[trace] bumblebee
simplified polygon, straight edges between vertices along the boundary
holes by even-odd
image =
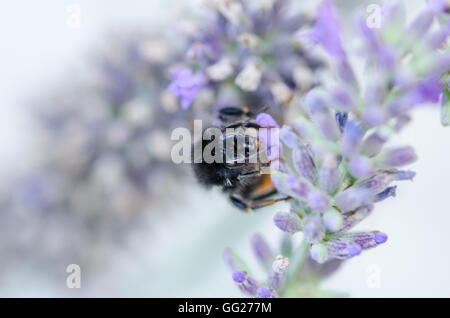
[[[225,107],[219,111],[218,118],[222,125],[218,127],[213,126],[208,128],[220,129],[223,147],[221,147],[223,161],[207,163],[203,160],[196,161],[192,159],[192,165],[194,173],[199,182],[208,188],[218,185],[228,196],[233,205],[242,210],[247,211],[264,207],[289,198],[270,198],[278,193],[271,181],[270,174],[263,174],[261,169],[270,167],[270,161],[257,159],[266,151],[265,146],[258,138],[258,132],[262,127],[254,121],[255,114],[252,114],[247,108]],[[201,149],[202,153],[207,145],[215,139],[207,140],[203,137],[192,147]],[[226,152],[230,152],[229,141],[233,146],[232,156]],[[245,150],[240,152],[236,151],[239,146]],[[229,133],[231,127],[232,133]]]

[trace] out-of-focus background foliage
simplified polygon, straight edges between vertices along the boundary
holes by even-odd
[[[57,0],[17,1],[0,4],[0,128],[0,296],[130,296],[165,297],[240,296],[222,261],[222,249],[231,245],[242,255],[250,254],[248,240],[254,232],[264,233],[269,242],[277,242],[281,235],[272,223],[272,217],[279,207],[271,207],[250,215],[238,212],[218,191],[207,192],[195,184],[186,167],[173,165],[167,161],[170,150],[170,129],[188,125],[195,113],[183,113],[164,92],[167,81],[165,63],[183,53],[182,35],[197,25],[204,11],[200,0],[64,1]],[[346,291],[355,296],[385,297],[396,296],[450,296],[450,256],[447,245],[450,216],[448,212],[448,190],[450,186],[450,130],[440,127],[437,109],[422,109],[415,113],[414,121],[396,141],[415,145],[420,160],[410,168],[419,172],[414,182],[400,185],[396,199],[384,201],[360,228],[379,229],[389,234],[389,243],[347,262],[338,272],[324,283],[324,287]],[[367,5],[377,1],[336,1],[351,46],[351,11],[359,7],[364,13]],[[66,288],[66,266],[73,263],[81,266],[81,289]],[[424,5],[424,1],[414,0],[406,3],[410,18]],[[81,10],[81,25],[72,27],[68,19],[74,8]],[[378,271],[381,283],[375,289],[370,280]],[[318,1],[309,1],[305,6],[310,11]]]

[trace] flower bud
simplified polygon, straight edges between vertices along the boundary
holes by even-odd
[[[326,195],[320,191],[313,191],[309,193],[307,201],[308,202],[308,206],[312,211],[322,213],[320,212],[325,212],[330,206],[330,198]]]
[[[328,260],[329,256],[328,248],[322,243],[317,243],[319,244],[314,244],[311,246],[310,253],[311,258],[313,259],[317,262],[321,264]]]
[[[276,226],[284,232],[291,234],[293,234],[301,230],[301,221],[297,214],[293,213],[282,212],[278,212],[274,217],[274,221]]]
[[[323,160],[322,165],[319,172],[319,184],[320,188],[330,194],[333,194],[338,188],[340,184],[340,177],[338,169],[338,164],[336,159],[334,155],[326,155]]]
[[[313,159],[309,151],[304,145],[299,145],[293,149],[293,159],[296,170],[299,174],[301,176],[307,179],[314,184],[317,179],[317,170]]]
[[[242,292],[251,296],[255,296],[257,292],[258,288],[258,285],[256,281],[252,278],[245,273],[247,272],[240,271],[237,271],[233,272],[232,277],[234,281]]]
[[[339,212],[334,209],[331,209],[324,213],[323,218],[323,222],[326,228],[331,232],[335,232],[339,231],[342,227],[344,218],[343,217]]]
[[[322,241],[325,236],[325,227],[320,216],[312,216],[310,217],[309,217],[305,220],[304,225],[303,232],[306,239],[311,243],[317,243],[321,241]]]
[[[257,293],[257,297],[260,298],[276,298],[278,297],[276,292],[272,289],[268,287],[262,287],[258,289]]]

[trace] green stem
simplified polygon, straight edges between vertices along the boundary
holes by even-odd
[[[299,272],[303,265],[303,264],[307,257],[310,245],[308,241],[304,238],[298,248],[294,253],[291,259],[291,260],[288,272],[286,277],[287,281],[289,281]]]

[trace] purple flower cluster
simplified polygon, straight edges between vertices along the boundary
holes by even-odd
[[[367,61],[367,81],[357,81],[339,34],[339,24],[331,1],[326,0],[319,6],[316,25],[312,30],[301,35],[320,44],[331,57],[336,66],[336,82],[328,86],[315,88],[309,91],[304,100],[304,116],[295,119],[290,126],[283,127],[280,136],[284,145],[281,170],[272,174],[272,181],[280,192],[292,197],[291,212],[279,212],[274,218],[277,227],[290,234],[302,232],[310,247],[310,256],[320,264],[332,258],[345,259],[358,255],[364,250],[386,243],[387,235],[378,231],[362,232],[348,232],[373,212],[374,204],[397,194],[394,181],[413,180],[415,172],[398,169],[415,161],[417,156],[411,146],[384,146],[391,136],[402,129],[409,120],[409,111],[420,105],[439,102],[443,90],[441,76],[450,69],[450,54],[436,50],[445,42],[450,33],[448,26],[433,32],[429,32],[436,14],[430,9],[424,10],[410,26],[404,28],[400,5],[391,5],[384,9],[383,27],[378,32],[367,27],[364,21],[358,24],[362,34],[362,50]],[[420,36],[424,40],[420,50],[411,45],[412,37]],[[403,36],[393,38],[394,32]]]
[[[310,25],[313,21],[305,15],[296,14],[289,0],[283,1],[274,0],[262,1],[216,0],[211,3],[213,18],[194,37],[184,59],[180,63],[173,65],[172,82],[169,86],[169,91],[179,98],[183,108],[187,108],[194,104],[213,106],[214,111],[229,105],[244,105],[252,110],[259,109],[263,106],[270,106],[272,113],[280,113],[297,96],[300,91],[304,92],[320,81],[320,69],[323,62],[307,54],[306,50],[296,45],[296,39],[291,35],[301,28]]]
[[[328,55],[332,71],[329,80],[310,89],[298,105],[299,116],[282,127],[279,133],[282,145],[279,169],[271,174],[272,182],[280,193],[291,198],[289,212],[278,212],[274,217],[275,226],[289,235],[303,233],[302,254],[306,249],[310,258],[322,266],[354,257],[387,241],[387,235],[379,231],[351,232],[353,228],[372,213],[376,203],[396,195],[397,187],[394,182],[413,179],[416,173],[402,168],[416,161],[417,156],[413,148],[409,146],[390,144],[391,137],[402,130],[411,119],[410,112],[418,106],[441,103],[441,120],[444,125],[450,125],[449,85],[450,57],[447,44],[450,33],[450,22],[445,13],[449,9],[445,1],[429,1],[430,6],[426,8],[408,25],[404,21],[403,7],[399,4],[390,4],[383,9],[380,29],[370,28],[362,18],[357,20],[357,29],[360,33],[358,50],[348,50],[344,45],[336,12],[332,0],[325,0],[318,6],[317,19],[313,27],[298,33],[298,42],[312,50],[315,44],[319,45]],[[258,290],[255,285],[250,289],[241,289],[253,296],[261,294],[271,296],[277,293],[288,294],[284,286],[290,284],[285,277],[269,273],[263,290]],[[361,56],[365,61],[364,74],[358,77],[352,65]],[[261,114],[265,122],[274,121],[266,114]],[[305,266],[303,261],[293,266]]]
[[[288,257],[292,256],[292,243],[290,237],[286,236],[283,241],[280,248],[285,256],[273,254],[272,250],[261,235],[257,234],[251,238],[251,246],[255,257],[265,273],[265,279],[261,281],[256,280],[248,267],[233,250],[228,248],[224,252],[224,259],[232,274],[232,279],[241,292],[248,296],[262,298],[273,298],[294,295],[298,296],[299,291],[289,282],[288,278],[295,274],[296,276],[296,283],[301,280],[305,285],[308,282],[321,280],[336,270],[339,266],[340,262],[331,263],[326,266],[311,262],[307,255],[303,255],[305,258],[297,272],[291,271],[292,268]],[[334,292],[321,290],[312,284],[304,290],[300,292],[303,297],[319,296],[337,296],[338,294]],[[293,286],[294,290],[290,290]]]

